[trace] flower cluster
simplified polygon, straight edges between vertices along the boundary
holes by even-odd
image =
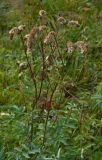
[[[45,17],[46,15],[46,11],[44,10],[40,10],[39,13],[40,18],[41,17]]]
[[[75,26],[75,27],[79,26],[79,22],[74,20],[72,20],[68,22],[68,26],[72,26],[71,27]]]
[[[54,48],[54,43],[53,43],[55,39],[56,37],[56,33],[55,31],[51,31],[45,36],[41,33],[46,33],[43,31],[47,31],[47,26],[43,23],[47,14],[45,10],[41,10],[39,11],[40,23],[41,21],[40,26],[34,26],[31,30],[26,36],[25,34],[24,40],[24,44],[26,48],[27,54],[33,53],[32,52],[35,41],[36,38],[40,37],[45,45],[48,44],[52,44],[53,42],[52,48],[53,46]],[[67,46],[65,50],[69,53],[72,53],[74,51],[75,47],[75,46],[79,49],[81,53],[85,53],[87,50],[87,49],[86,45],[84,41],[78,41],[75,43],[74,43],[70,41],[68,41],[66,45]],[[9,32],[10,39],[12,39],[15,34],[21,34],[21,32],[25,29],[25,25],[20,25],[20,26],[12,28]],[[59,16],[57,20],[58,23],[62,25],[67,23],[67,21],[63,16]],[[71,20],[68,22],[68,26],[79,26],[79,22],[74,20]]]
[[[19,72],[21,72],[21,71],[26,69],[27,67],[27,63],[25,62],[23,62],[19,64]]]
[[[85,42],[83,41],[77,41],[75,44],[80,51],[81,53],[85,53],[87,50],[87,46]]]
[[[74,46],[73,42],[69,41],[67,43],[67,51],[68,53],[72,53],[74,50]]]
[[[12,28],[9,32],[10,39],[12,40],[15,34],[19,34],[25,29],[25,25],[20,25],[20,26]]]
[[[39,12],[40,24],[42,25],[46,24],[46,11],[44,10],[40,10]]]
[[[47,26],[45,25],[41,25],[43,26],[39,26],[39,33],[41,33],[47,29]]]
[[[66,23],[66,19],[65,18],[61,16],[62,17],[60,17],[57,19],[58,23],[62,25]]]
[[[78,41],[75,43],[74,43],[70,41],[68,41],[67,44],[67,48],[64,50],[68,52],[68,53],[72,53],[75,49],[75,48],[79,49],[81,53],[86,53],[87,51],[87,46],[85,42],[83,41]]]
[[[42,33],[46,30],[47,27],[45,26],[40,26],[38,27],[33,27],[29,34],[25,35],[24,40],[25,40],[25,44],[27,48],[27,52],[28,54],[32,52],[34,40],[36,38]]]
[[[54,38],[56,35],[57,34],[53,31],[52,31],[50,32],[49,32],[47,36],[46,36],[44,40],[44,44],[48,44],[52,42],[53,42]]]

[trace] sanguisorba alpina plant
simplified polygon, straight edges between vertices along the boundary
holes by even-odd
[[[49,23],[45,23],[47,20],[47,15],[46,11],[40,9],[39,14],[39,19],[40,21],[38,25],[33,27],[29,33],[25,33],[25,29],[26,27],[25,25],[21,25],[17,27],[12,28],[9,32],[10,39],[12,40],[14,36],[19,36],[19,38],[22,44],[22,48],[24,52],[25,56],[25,61],[19,63],[19,72],[23,72],[23,70],[28,69],[34,88],[34,93],[32,101],[32,111],[31,122],[29,127],[32,129],[30,129],[29,138],[31,143],[32,143],[34,134],[33,121],[35,108],[39,110],[42,114],[42,116],[40,116],[44,119],[45,124],[43,137],[42,142],[42,144],[44,147],[46,140],[47,124],[49,119],[50,111],[58,106],[62,101],[61,97],[62,98],[64,90],[64,81],[66,81],[66,72],[64,72],[64,68],[66,65],[66,61],[63,55],[62,54],[63,50],[66,54],[73,54],[74,50],[75,50],[73,42],[68,40],[67,43],[65,42],[63,49],[62,47],[59,38],[59,32],[60,28],[59,27],[58,31],[53,30],[52,26],[49,25]],[[84,43],[82,42],[77,42],[76,45],[82,53],[86,51],[86,47]],[[63,17],[59,17],[56,21],[56,23],[60,23],[62,29],[63,24],[66,24],[67,20]],[[71,21],[68,25],[78,25],[78,22]],[[43,115],[44,111],[46,114],[46,119]],[[64,47],[66,47],[66,53],[64,50]],[[38,65],[41,67],[33,67],[36,66]],[[56,100],[57,94],[59,98],[57,98]]]

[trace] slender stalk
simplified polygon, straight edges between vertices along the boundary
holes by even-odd
[[[29,61],[28,54],[27,56],[26,48],[24,44],[24,41],[22,36],[21,34],[21,39],[23,46],[24,51],[26,58],[29,69],[30,74],[34,84],[35,88],[35,98],[37,103],[37,91],[36,78],[35,74],[33,72],[32,67]]]
[[[50,100],[50,105],[49,103],[50,107],[49,109],[48,107],[47,114],[45,124],[44,132],[43,141],[43,146],[44,146],[46,139],[47,126],[48,122],[49,115],[52,101],[52,97],[53,97],[55,90],[56,92],[56,88],[58,84],[59,83],[57,83],[54,88],[51,95]]]
[[[60,52],[58,43],[56,37],[55,38],[55,44],[56,42],[58,52],[63,65],[64,68],[64,64],[62,56]]]
[[[33,111],[34,107],[37,103],[37,87],[36,80],[36,76],[33,72],[31,62],[30,64],[29,59],[26,51],[26,47],[24,43],[24,41],[22,35],[20,35],[20,36],[22,43],[24,51],[26,58],[29,69],[30,74],[35,88],[35,98],[33,99],[32,106],[33,106],[32,111],[31,122],[30,127],[31,125],[30,139],[30,144],[32,142],[33,138]]]
[[[44,74],[45,66],[46,66],[45,63],[45,57],[44,50],[43,41],[41,39],[41,46],[40,50],[42,58],[42,62],[43,68],[41,77],[41,81],[39,93],[38,98],[39,99],[42,91],[43,81]]]
[[[41,39],[41,46],[40,50],[42,58],[42,62],[43,66],[42,74],[40,88],[38,98],[39,100],[42,90],[42,89],[44,78],[43,80],[44,75],[45,73],[47,77],[46,76],[48,83],[49,81],[50,88],[52,89],[50,82],[49,77],[47,73],[45,59],[45,55],[43,42]],[[46,73],[45,72],[46,70]]]
[[[48,121],[50,110],[48,110],[47,113],[45,124],[44,133],[43,142],[42,146],[44,146],[46,139],[46,133]]]
[[[57,82],[52,92],[50,99],[50,104],[52,101],[52,99],[55,92],[58,85],[58,84]]]

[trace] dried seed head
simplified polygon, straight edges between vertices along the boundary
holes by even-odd
[[[45,36],[44,43],[46,44],[50,43],[54,40],[54,36],[57,34],[53,31],[51,31],[51,33],[50,31],[46,37]]]
[[[9,32],[10,39],[12,40],[12,39],[15,33],[16,34],[18,32],[18,28],[17,27],[13,27],[15,28],[12,28]]]
[[[46,11],[44,10],[40,10],[39,13],[40,18],[41,17],[45,17],[46,15]]]
[[[48,35],[52,35],[55,36],[56,34],[56,32],[52,31],[48,33],[50,34]]]
[[[47,26],[45,25],[41,25],[43,26],[39,26],[39,33],[41,33],[47,29]]]
[[[18,25],[18,29],[17,34],[20,34],[23,30],[24,32],[25,26],[26,25],[20,25],[19,27]]]
[[[60,17],[56,20],[62,25],[66,23],[66,19],[64,17]]]
[[[39,28],[37,27],[33,27],[30,33],[29,32],[29,37],[30,39],[37,38],[39,32]]]
[[[72,20],[68,22],[68,25],[71,26],[79,26],[79,22],[77,21]]]
[[[32,48],[27,48],[27,55],[30,55],[32,52]]]
[[[19,64],[19,71],[21,72],[23,70],[27,68],[27,63],[25,62],[23,62]]]
[[[12,34],[17,33],[18,29],[19,28],[16,27],[12,28],[9,32],[9,34]]]
[[[26,48],[27,46],[27,54],[30,54],[32,51],[33,47],[34,39],[38,37],[39,31],[39,27],[33,27],[30,33],[24,36],[26,37],[24,37]]]
[[[76,48],[79,48],[81,53],[85,53],[87,50],[87,46],[85,42],[83,41],[78,41],[74,44],[78,47]]]
[[[15,34],[19,34],[25,29],[25,25],[20,25],[20,26],[12,28],[9,32],[10,39],[12,39],[14,35]]]
[[[29,34],[28,34],[24,36],[24,40],[27,40],[29,38]]]
[[[18,30],[21,31],[23,31],[24,30],[26,26],[24,25],[20,25],[19,27],[18,25]]]
[[[67,51],[68,53],[72,53],[74,51],[74,47],[72,42],[70,41],[68,41],[67,44]]]
[[[28,34],[24,36],[24,42],[26,46],[28,46],[29,36],[29,34]]]

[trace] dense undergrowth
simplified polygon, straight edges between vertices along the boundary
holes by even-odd
[[[53,2],[53,0],[40,2],[36,0],[34,2],[30,1],[30,2],[25,1],[23,5],[20,9],[11,7],[10,2],[3,1],[0,5],[2,10],[0,19],[2,23],[0,27],[1,32],[0,45],[0,160],[25,160],[27,159],[34,160],[101,160],[102,156],[102,74],[102,37],[101,33],[102,29],[102,20],[101,1],[99,2],[85,0],[71,1],[60,0]]]

